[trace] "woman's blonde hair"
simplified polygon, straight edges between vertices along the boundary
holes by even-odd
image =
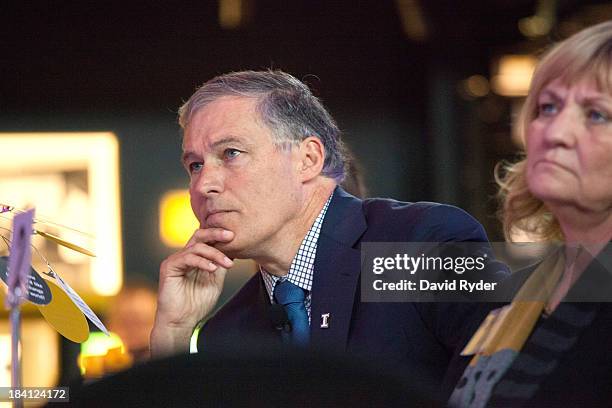
[[[536,68],[532,79],[529,92],[518,118],[518,131],[521,138],[526,140],[528,127],[538,114],[538,97],[543,88],[552,81],[559,78],[566,84],[574,83],[586,78],[594,80],[599,89],[612,94],[612,20],[585,29],[552,47],[542,58]],[[520,231],[526,232],[531,238],[538,240],[563,240],[563,235],[558,222],[542,201],[532,195],[528,188],[526,174],[527,170],[526,157],[514,164],[500,163],[495,167],[495,179],[499,186],[498,196],[502,204],[499,213],[506,239],[512,240],[512,233]]]

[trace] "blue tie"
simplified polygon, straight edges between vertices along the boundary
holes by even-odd
[[[283,338],[286,342],[289,338],[292,344],[300,347],[304,347],[308,345],[310,332],[308,316],[304,303],[305,297],[305,290],[287,280],[276,283],[274,291],[274,298],[279,304],[283,305],[288,316],[289,321],[291,324],[291,334],[283,332]]]

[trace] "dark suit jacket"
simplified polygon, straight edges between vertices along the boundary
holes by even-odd
[[[432,387],[441,380],[450,359],[461,338],[461,329],[464,319],[472,310],[474,304],[408,303],[369,303],[360,301],[360,243],[365,242],[431,242],[464,241],[487,242],[487,237],[481,225],[464,211],[455,207],[428,202],[408,203],[387,199],[374,199],[360,200],[337,188],[326,214],[319,239],[314,269],[312,297],[311,346],[315,349],[336,352],[345,352],[381,362],[418,376],[423,382],[422,387]],[[224,347],[229,348],[252,347],[253,340],[260,340],[257,344],[275,347],[280,341],[280,334],[272,328],[268,311],[270,304],[261,276],[257,274],[204,325],[198,339],[198,352]],[[329,328],[320,328],[323,313],[330,313]]]

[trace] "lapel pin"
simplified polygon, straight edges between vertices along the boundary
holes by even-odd
[[[330,313],[325,313],[321,315],[321,323],[320,328],[326,329],[330,327],[329,326]]]

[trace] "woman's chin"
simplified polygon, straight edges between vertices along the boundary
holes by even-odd
[[[542,176],[529,180],[528,186],[532,195],[544,202],[551,201],[560,201],[564,202],[572,198],[572,190],[570,183],[565,183],[560,179],[545,176]]]

